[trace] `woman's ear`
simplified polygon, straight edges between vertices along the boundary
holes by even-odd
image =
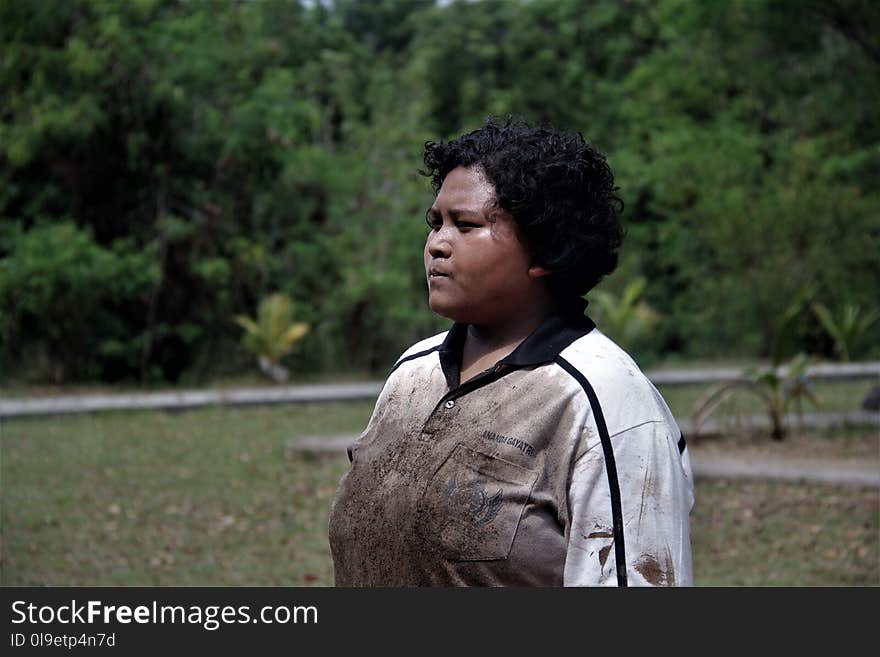
[[[551,271],[541,266],[537,265],[534,265],[529,268],[528,273],[530,277],[535,279],[547,276],[552,273]]]

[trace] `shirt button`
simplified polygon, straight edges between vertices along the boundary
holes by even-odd
[[[444,403],[445,408],[450,409],[454,407],[455,406],[455,402],[453,400],[449,400]]]

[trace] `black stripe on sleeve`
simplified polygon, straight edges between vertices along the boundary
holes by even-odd
[[[408,361],[416,359],[422,357],[431,353],[439,350],[440,345],[431,348],[408,356],[399,360],[390,370],[389,375],[395,371],[399,366]]]
[[[618,586],[627,587],[627,574],[625,552],[621,498],[613,451],[610,438],[599,401],[591,385],[581,372],[576,369],[573,365],[558,355],[555,361],[574,378],[583,388],[589,400],[599,433],[603,451],[610,493]]]
[[[682,454],[686,446],[686,441],[683,435],[681,435],[678,444],[679,453]]]

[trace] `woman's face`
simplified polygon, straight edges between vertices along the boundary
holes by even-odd
[[[487,180],[479,167],[458,167],[447,175],[427,216],[431,231],[427,238],[424,255],[429,292],[429,305],[433,311],[456,322],[490,326],[511,321],[524,314],[522,310],[544,293],[539,279],[544,270],[532,266],[532,260],[520,238],[515,220],[506,212],[494,207],[496,195],[493,185]]]

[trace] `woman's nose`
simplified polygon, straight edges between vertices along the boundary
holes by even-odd
[[[440,228],[439,230],[433,231],[428,235],[427,242],[427,252],[433,257],[437,258],[448,257],[451,253],[451,245],[447,237],[445,228]]]

